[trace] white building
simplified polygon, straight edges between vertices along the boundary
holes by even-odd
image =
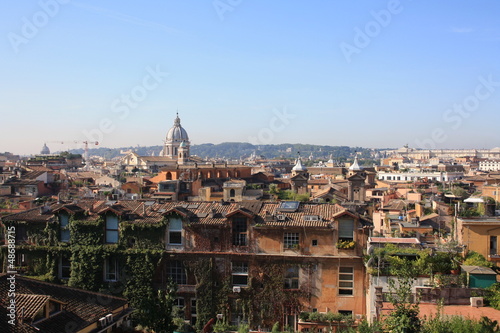
[[[458,180],[463,178],[464,176],[463,172],[379,172],[377,176],[379,180],[398,182],[405,182],[421,180],[425,179],[442,182],[453,181]]]
[[[483,161],[479,162],[479,170],[484,171],[500,171],[500,160],[485,160],[487,161]]]

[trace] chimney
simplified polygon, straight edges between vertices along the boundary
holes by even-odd
[[[46,204],[44,204],[44,205],[40,207],[40,214],[44,214],[50,211],[50,206]]]

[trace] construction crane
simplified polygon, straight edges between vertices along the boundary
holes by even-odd
[[[86,167],[88,166],[89,160],[88,152],[89,150],[89,144],[99,145],[99,142],[97,141],[82,141],[75,140],[71,141],[49,141],[46,143],[54,143],[67,144],[71,143],[78,144],[83,144],[84,146],[84,158]]]

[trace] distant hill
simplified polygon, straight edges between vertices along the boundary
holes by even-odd
[[[353,158],[355,152],[360,153],[360,158],[369,159],[373,157],[374,150],[360,147],[334,146],[303,144],[254,145],[249,143],[235,142],[225,142],[218,144],[213,144],[209,143],[191,146],[191,154],[199,156],[203,158],[214,158],[235,159],[246,158],[254,153],[265,158],[296,158],[298,151],[302,157],[307,158],[312,154],[315,160],[328,160],[331,153],[334,160],[342,162]],[[163,146],[139,147],[105,148],[95,148],[89,149],[89,156],[100,156],[109,159],[120,156],[120,151],[125,151],[132,150],[142,156],[158,155]],[[83,154],[83,149],[76,149],[69,152]]]

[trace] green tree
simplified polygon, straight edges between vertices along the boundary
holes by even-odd
[[[466,190],[461,187],[453,187],[453,189],[451,191],[454,196],[464,198],[468,197],[468,194]]]
[[[359,323],[358,328],[358,332],[361,333],[378,333],[383,332],[383,326],[382,322],[376,321],[370,324],[366,319],[364,319]]]
[[[487,261],[485,257],[479,253],[478,253],[474,251],[469,251],[463,263],[464,265],[477,266],[493,268],[493,263]]]
[[[420,332],[421,326],[421,322],[418,316],[419,314],[419,308],[418,303],[412,303],[411,297],[412,295],[412,287],[418,273],[418,271],[411,260],[403,259],[403,261],[395,272],[396,274],[395,278],[389,278],[389,299],[394,309],[388,316],[385,323],[388,329],[394,333],[416,333]]]
[[[269,187],[269,192],[270,194],[274,194],[276,195],[278,194],[280,190],[278,188],[277,184],[270,184]]]

